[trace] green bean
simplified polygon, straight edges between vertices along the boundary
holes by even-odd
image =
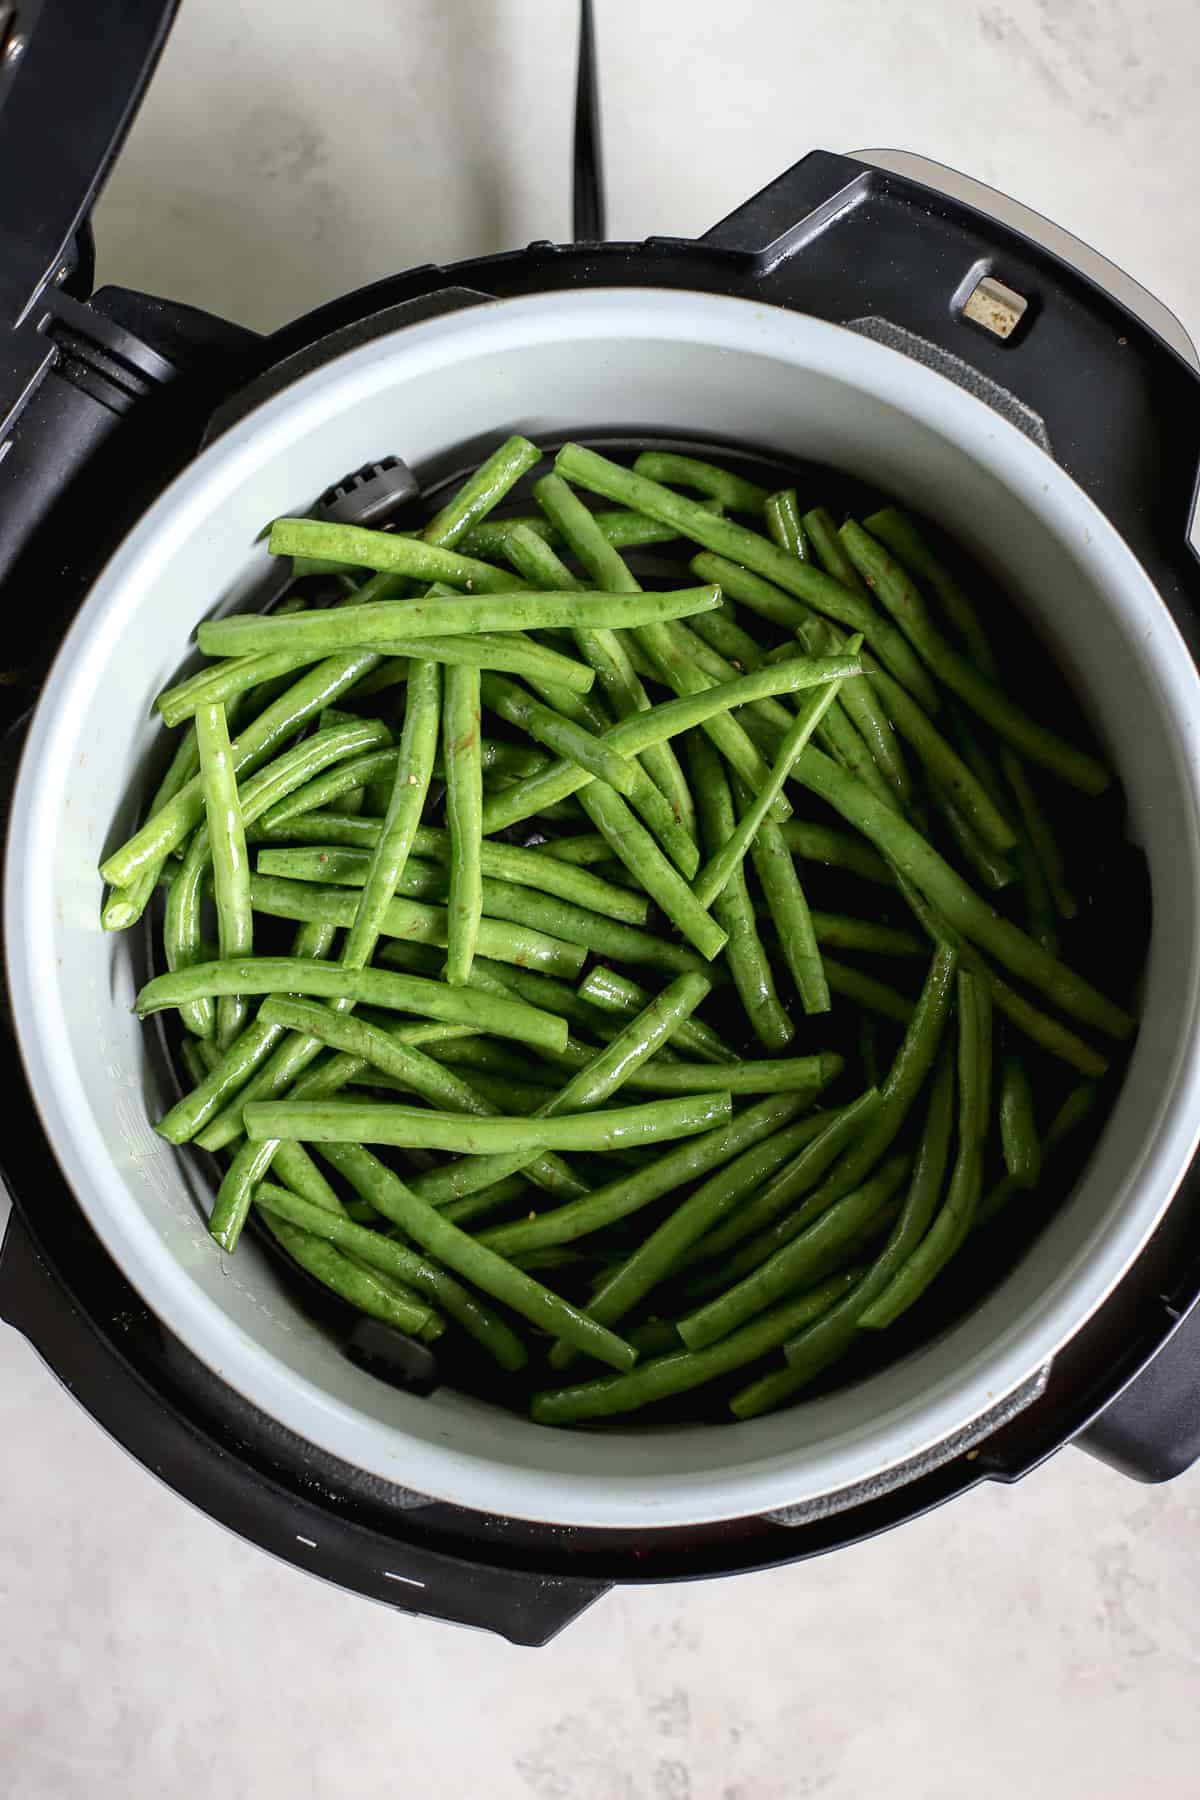
[[[566,1023],[524,1004],[483,997],[479,993],[454,990],[434,981],[370,968],[358,970],[293,958],[259,957],[243,961],[202,963],[180,973],[156,976],[141,988],[134,1006],[140,1018],[199,995],[244,992],[248,994],[299,993],[334,1000],[342,998],[452,1023],[473,1024],[477,1030],[527,1043],[534,1048],[561,1049],[567,1041]]]
[[[496,957],[496,950],[483,947],[503,941],[502,922],[521,926],[521,936],[511,941],[519,945],[529,933],[534,944],[552,942],[675,973],[702,966],[699,955],[648,932],[594,913],[565,900],[487,877],[482,884],[484,915],[479,953]],[[293,899],[289,891],[279,895],[274,877],[283,877],[285,890],[298,883],[326,882],[340,887],[361,885],[367,854],[360,850],[331,848],[263,850],[258,859],[261,904],[270,906]],[[405,878],[409,893],[444,895],[448,878],[444,869],[413,861]],[[528,957],[531,965],[558,963],[557,973],[578,974],[583,958],[559,951],[550,956],[544,948]],[[407,921],[415,931],[429,908],[413,913],[400,911],[392,916],[393,923]],[[425,942],[438,942],[438,932],[426,921]],[[398,901],[396,905],[412,907],[410,901]],[[514,960],[509,951],[500,960]]]
[[[827,1012],[832,1003],[808,904],[796,867],[776,822],[764,815],[751,844],[751,857],[792,979],[806,1014]],[[750,797],[735,776],[733,786],[737,808],[743,819],[753,810]]]
[[[679,621],[642,629],[640,636],[658,667],[661,678],[680,696],[691,696],[717,684],[713,676],[701,669],[700,654],[706,646]],[[770,768],[740,722],[724,710],[703,721],[701,728],[715,745],[731,768],[755,791],[770,780]],[[792,808],[781,791],[775,795],[770,808],[773,817],[781,819],[789,815]]]
[[[297,1143],[279,1144],[273,1163],[274,1171],[280,1182],[302,1198],[327,1211],[341,1214],[344,1210],[340,1200],[303,1145]]]
[[[293,789],[307,782],[314,773],[387,736],[386,728],[377,721],[354,721],[328,726],[274,760],[242,784],[237,796],[244,826],[250,825]],[[212,860],[212,842],[209,827],[201,824],[194,834],[168,893],[163,930],[165,956],[169,969],[180,969],[200,959],[202,887]],[[208,1035],[212,1028],[212,1003],[201,1003],[184,1013],[184,1023],[198,1035]]]
[[[505,1180],[447,1203],[440,1208],[446,1218],[457,1225],[475,1227],[519,1198],[524,1199],[528,1193],[527,1184],[521,1174],[514,1174]],[[421,1191],[414,1185],[414,1191]]]
[[[714,904],[714,915],[727,936],[727,960],[743,1010],[757,1038],[767,1050],[784,1050],[794,1035],[792,1023],[778,997],[772,966],[761,941],[743,867],[737,866]],[[735,828],[735,815],[729,783],[715,749],[701,734],[694,734],[690,742],[690,765],[697,796],[704,843],[710,853],[729,838]]]
[[[233,655],[287,648],[326,656],[336,645],[369,647],[381,651],[407,647],[410,640],[534,630],[571,625],[581,614],[579,594],[533,592],[520,582],[516,591],[488,590],[480,595],[344,606],[337,610],[288,615],[239,614],[200,623],[196,639],[205,655]],[[650,594],[592,594],[587,600],[587,615],[596,625],[619,629],[679,618],[718,605],[720,592],[708,586]],[[384,534],[384,541],[390,545],[405,541]]]
[[[860,1317],[863,1328],[884,1329],[915,1303],[956,1252],[970,1231],[981,1197],[984,1152],[991,1092],[991,999],[987,984],[961,968],[958,973],[959,1052],[959,1105],[957,1153],[946,1196],[926,1235]]]
[[[483,906],[482,843],[481,682],[477,671],[453,668],[447,673],[444,718],[445,745],[444,754],[447,773],[446,813],[450,848],[447,905],[447,981],[455,987],[467,984],[477,945]]]
[[[515,584],[511,575],[487,563],[464,556],[461,552],[396,533],[328,522],[282,517],[273,522],[268,547],[272,555],[313,556],[350,566],[375,570],[381,574],[425,583],[440,582],[453,589],[479,594],[510,591]]]
[[[753,570],[853,630],[861,631],[888,667],[932,713],[937,711],[938,697],[922,665],[900,632],[861,598],[808,563],[789,555],[761,535],[718,515],[707,514],[693,502],[578,445],[569,443],[557,454],[556,467],[562,475],[590,490],[620,500],[672,525],[699,544]]]
[[[447,1271],[389,1236],[311,1207],[274,1183],[264,1182],[254,1197],[260,1208],[331,1242],[364,1264],[429,1296],[509,1372],[522,1368],[527,1359],[523,1344],[506,1323]],[[357,1170],[358,1165],[348,1158],[347,1162]]]
[[[214,1062],[190,1093],[182,1097],[156,1124],[155,1130],[170,1142],[179,1144],[190,1140],[210,1122],[254,1074],[282,1037],[282,1029],[264,1024],[260,1013]],[[306,923],[296,932],[291,951],[293,957],[319,959],[329,954],[335,935],[334,926]]]
[[[849,673],[853,658],[805,659],[794,657],[789,663],[748,675],[719,681],[696,692],[628,716],[605,734],[606,745],[626,756],[645,753],[652,746],[726,712],[774,694],[799,691]],[[559,763],[487,803],[485,810],[485,830],[494,833],[533,815],[545,816],[546,805],[579,791],[587,780],[574,765]],[[756,777],[761,777],[767,765],[756,763]],[[785,728],[792,721],[784,713]]]
[[[700,1352],[682,1350],[658,1357],[639,1366],[632,1374],[600,1379],[535,1394],[532,1405],[532,1417],[538,1424],[559,1426],[635,1411],[668,1397],[695,1389],[760,1359],[835,1303],[858,1277],[855,1269],[835,1274],[805,1294],[789,1300],[718,1343]]]
[[[708,906],[725,888],[735,867],[740,867],[770,809],[773,799],[780,793],[796,759],[842,686],[841,680],[829,683],[811,696],[784,738],[768,778],[744,812],[736,828],[704,866],[693,883],[693,891],[702,904]],[[852,655],[860,646],[852,640]]]
[[[1085,1075],[1098,1079],[1109,1069],[1107,1060],[1060,1021],[1042,1012],[1022,995],[1008,985],[976,948],[915,890],[901,878],[907,900],[932,940],[955,947],[961,965],[988,984],[994,1007],[1031,1041]]]
[[[1028,841],[1051,894],[1056,912],[1063,918],[1070,919],[1076,915],[1077,905],[1066,885],[1063,861],[1054,832],[1045,816],[1028,776],[1019,759],[1006,748],[1002,754],[1002,767],[1017,802]]]
[[[737,1064],[695,1064],[657,1059],[647,1063],[630,1080],[630,1086],[662,1093],[730,1092],[737,1095],[792,1091],[803,1093],[811,1103],[842,1071],[845,1062],[838,1053],[818,1052],[809,1055],[778,1059],[753,1059]]]
[[[773,542],[801,561],[812,560],[806,539],[795,487],[771,493],[765,500],[764,509],[768,533]]]
[[[330,1159],[383,1216],[387,1217],[430,1256],[485,1293],[513,1309],[536,1326],[560,1336],[591,1355],[621,1370],[631,1367],[637,1355],[628,1344],[444,1218],[412,1192],[393,1172],[356,1144],[330,1153]]]
[[[844,1195],[858,1186],[892,1147],[934,1065],[952,1005],[958,960],[954,949],[939,944],[930,964],[918,1003],[881,1090],[879,1106],[862,1131],[833,1165],[814,1171],[826,1178],[815,1187],[813,1168],[800,1166],[782,1172],[727,1229],[726,1236],[708,1251],[719,1256],[742,1238],[748,1240],[728,1270],[736,1275],[759,1264],[792,1239]],[[802,1202],[794,1212],[786,1211],[797,1199]]]
[[[896,783],[895,795],[849,716],[852,707],[881,756],[892,729],[875,705],[867,682],[857,682],[843,690],[817,728],[817,737],[846,769],[852,769],[881,797],[895,807],[909,788],[909,777],[898,752],[890,759],[889,772]],[[822,619],[808,612],[779,588],[720,556],[698,556],[693,563],[719,570],[730,595],[767,596],[768,617],[773,615],[776,602],[784,608],[784,616],[806,652],[802,661],[829,668],[828,650],[839,650],[847,641]],[[781,644],[765,656],[748,633],[728,623],[725,627],[738,664],[760,678],[777,665],[789,669],[795,661],[795,644]],[[773,757],[793,721],[791,714],[771,698],[760,698],[747,708],[747,731]],[[700,641],[700,633],[688,631],[697,665],[710,679],[723,684],[735,672],[727,661]]]
[[[204,1040],[186,1036],[180,1044],[180,1055],[190,1076],[194,1082],[199,1083],[210,1073],[220,1059],[220,1054],[211,1040]]]
[[[285,1025],[304,1036],[314,1038],[401,1081],[406,1090],[445,1110],[480,1117],[492,1116],[496,1111],[472,1087],[436,1060],[362,1019],[334,1013],[330,1008],[284,997],[273,997],[264,1003],[261,1014],[268,1022]],[[588,1190],[557,1158],[539,1157],[528,1163],[529,1179],[562,1199],[576,1198]]]
[[[612,871],[612,879],[628,883],[628,873],[612,858],[611,851],[601,833],[577,831],[571,834],[547,840],[535,835],[531,842],[542,854],[579,868],[603,866]]]
[[[907,688],[885,676],[873,657],[863,661],[870,679],[859,683],[843,696],[844,709],[884,780],[903,804],[911,798],[911,780],[893,727],[897,708],[894,694],[897,690],[919,718],[924,716],[918,703],[910,699]],[[791,554],[804,558],[804,532],[794,491],[774,497],[778,504],[768,503],[768,530],[774,541]],[[816,556],[817,564],[849,590],[866,598],[866,591],[851,569],[851,580],[846,581],[844,552],[831,562],[824,532]],[[841,644],[841,634],[825,620],[815,618],[800,628],[807,648],[811,643],[836,649]],[[891,693],[875,692],[881,685],[881,677],[890,683]]]
[[[1022,834],[1014,853],[1018,877],[1024,892],[1026,930],[1031,937],[1052,955],[1057,955],[1059,947],[1057,915],[1043,868],[1027,836]]]
[[[250,956],[253,945],[253,920],[249,892],[249,869],[242,812],[240,806],[224,706],[219,702],[198,706],[195,717],[201,778],[211,850],[218,926],[219,953],[223,959]],[[241,996],[222,997],[217,1006],[217,1039],[219,1048],[226,1050],[245,1024],[246,1002]]]
[[[745,649],[745,634],[736,617],[736,611],[729,599],[725,599],[720,607],[708,613],[695,616],[691,627],[709,649],[719,655],[735,669],[754,670],[762,666],[763,659],[760,652],[752,659],[747,657]]]
[[[953,1116],[953,1068],[950,1059],[943,1055],[933,1084],[927,1116],[905,1200],[887,1241],[860,1281],[833,1308],[784,1345],[787,1368],[765,1374],[732,1397],[731,1410],[738,1419],[750,1419],[777,1408],[841,1357],[859,1337],[859,1317],[924,1236],[940,1199],[948,1158]]]
[[[734,474],[712,463],[688,456],[658,451],[642,451],[633,464],[634,472],[655,482],[690,487],[730,510],[762,516],[768,498],[767,490],[757,483]]]
[[[620,594],[638,591],[620,557],[596,524],[595,517],[557,474],[551,474],[535,484],[534,493],[540,507],[565,538],[566,543],[598,586]],[[628,640],[602,625],[589,602],[586,617],[574,629],[575,642],[581,654],[594,669],[612,707],[620,720],[649,709],[650,702],[632,664]],[[657,741],[644,747],[643,766],[665,798],[680,824],[690,837],[696,835],[693,801],[673,750],[666,741]],[[686,868],[689,879],[696,869]]]
[[[213,667],[205,667],[184,681],[162,691],[154,703],[165,725],[173,727],[192,717],[199,706],[226,703],[247,690],[287,673],[313,660],[310,656],[278,651],[266,656],[256,655],[230,659]]]
[[[296,921],[315,921],[350,927],[357,913],[357,899],[352,891],[254,874],[251,878],[251,899],[258,912]],[[568,977],[577,977],[587,956],[584,948],[525,927],[485,917],[480,923],[478,952],[494,960],[512,961]],[[384,937],[413,940],[445,948],[448,932],[445,908],[398,898],[389,902],[382,915],[381,930]]]
[[[407,681],[410,657],[419,657],[449,666],[467,666],[502,671],[520,677],[543,689],[551,687],[560,695],[586,696],[595,681],[594,671],[582,663],[535,640],[519,629],[444,636],[412,636],[405,641],[406,656],[386,658],[358,688],[357,695],[366,695]]]
[[[985,787],[932,724],[926,714],[901,684],[895,681],[867,654],[861,660],[869,679],[845,689],[841,699],[898,795],[903,799],[909,791],[908,777],[892,738],[888,716],[917,753],[938,785],[961,805],[980,833],[996,848],[1005,849],[1015,841],[1011,825]],[[807,649],[826,644],[841,647],[840,635],[814,639],[791,601],[764,582],[711,556],[693,559],[693,572],[721,583],[724,590],[798,632]],[[873,688],[883,709],[863,704]]]
[[[801,1097],[786,1094],[769,1097],[735,1116],[731,1122],[662,1154],[632,1173],[623,1173],[583,1198],[534,1217],[487,1230],[481,1239],[505,1255],[515,1255],[550,1244],[569,1243],[607,1227],[675,1189],[714,1170],[787,1123],[808,1103]]]
[[[992,851],[1010,850],[1018,839],[1007,817],[969,766],[932,724],[903,688],[866,659],[871,681],[898,728],[925,766],[933,785],[956,807]]]
[[[501,552],[532,588],[548,591],[586,592],[586,584],[576,579],[545,539],[524,525],[516,524],[507,532]],[[595,733],[603,731],[612,720],[599,699],[572,694],[552,684],[531,683],[551,707]]]
[[[421,536],[425,543],[449,548],[455,545],[497,505],[526,472],[540,461],[541,453],[534,444],[522,436],[514,435],[509,437],[472,475],[424,527]]]
[[[811,914],[814,936],[822,949],[827,945],[836,949],[873,953],[894,957],[919,955],[926,949],[924,940],[905,930],[843,915],[814,910]]]
[[[325,1240],[292,1224],[264,1209],[265,1224],[280,1245],[301,1268],[357,1310],[429,1343],[440,1336],[445,1327],[437,1314],[414,1296],[410,1299],[399,1286],[355,1262]]]
[[[1019,1057],[1011,1054],[1005,1056],[1002,1063],[998,1110],[1002,1150],[1006,1170],[1017,1186],[1029,1189],[1037,1185],[1041,1169],[1041,1151],[1034,1110],[1032,1089],[1027,1069]]]
[[[789,1126],[745,1150],[695,1189],[629,1256],[601,1280],[587,1305],[588,1314],[612,1327],[627,1315],[647,1294],[678,1271],[693,1248],[784,1162],[813,1140],[825,1128],[827,1115],[817,1115]],[[565,1367],[569,1356],[557,1345],[551,1355],[552,1366]]]
[[[649,907],[646,897],[616,885],[563,858],[553,857],[549,842],[527,848],[484,841],[480,844],[482,875],[516,886],[532,888],[626,924],[645,925]],[[381,828],[378,820],[317,811],[288,820],[255,837],[274,843],[369,849],[374,846]],[[414,842],[414,853],[446,865],[450,860],[450,834],[436,828],[419,826]],[[262,873],[287,873],[261,857],[258,862]],[[610,853],[603,839],[595,834],[605,857]]]
[[[495,713],[558,756],[572,761],[592,776],[604,780],[628,797],[637,793],[639,782],[648,780],[635,765],[586,729],[560,716],[509,681],[497,676],[484,675],[481,686],[482,701]]]
[[[972,601],[937,557],[912,522],[895,508],[884,508],[864,521],[864,529],[886,546],[896,560],[919,581],[928,585],[936,595],[951,623],[963,639],[968,654],[985,675],[995,677],[995,662],[987,637]]]
[[[808,510],[803,517],[803,526],[810,540],[818,562],[830,576],[864,599],[869,599],[869,591],[839,539],[837,525],[830,511],[823,506]]]
[[[894,793],[900,802],[908,798],[912,784],[887,713],[872,692],[880,665],[860,652],[860,666],[871,671],[870,680],[858,682],[843,690],[819,733],[827,748],[863,775],[882,794]],[[741,600],[756,613],[784,627],[800,639],[809,657],[841,651],[846,643],[842,633],[776,586],[725,558],[704,553],[692,559],[692,570],[708,569],[729,600]],[[786,668],[795,651],[784,645],[767,660],[771,666],[781,657]],[[746,660],[747,648],[742,647],[742,660]]]
[[[460,548],[472,555],[487,559],[507,555],[507,541],[513,529],[524,528],[551,544],[561,544],[561,535],[547,517],[521,515],[486,521],[476,527],[461,541]],[[629,508],[598,510],[593,516],[607,540],[617,549],[661,544],[675,541],[679,534],[673,529]],[[719,501],[709,500],[701,503],[708,511],[721,511]]]
[[[661,852],[659,847],[623,801],[605,782],[595,781],[580,791],[580,802],[592,823],[604,836],[616,856],[685,937],[708,961],[717,955],[726,943],[726,933],[695,898],[683,877]]]
[[[577,988],[578,998],[589,1006],[616,1016],[631,1017],[640,1011],[651,999],[651,995],[630,978],[602,965],[594,965]],[[680,1023],[671,1040],[677,1048],[705,1061],[727,1063],[738,1060],[735,1054],[708,1025],[693,1017]]]
[[[909,1171],[911,1160],[905,1153],[891,1157],[873,1177],[846,1195],[764,1265],[712,1301],[676,1323],[687,1348],[698,1351],[727,1336],[796,1289],[827,1276],[850,1253],[859,1251],[864,1236],[876,1227]]]
[[[471,1085],[479,1096],[487,1101],[490,1112],[506,1114],[533,1114],[554,1091],[553,1087],[542,1082],[509,1080],[489,1074],[473,1073]],[[409,1085],[401,1079],[368,1068],[352,1079],[347,1085],[381,1089],[398,1092],[411,1092]]]
[[[372,652],[359,652],[325,659],[293,685],[241,732],[233,746],[234,769],[239,779],[261,766],[277,747],[328,705],[348,691],[378,660]],[[142,827],[101,865],[100,876],[114,887],[126,887],[149,866],[157,864],[186,838],[200,819],[204,807],[199,775],[188,780],[167,803],[153,812]]]
[[[592,1038],[606,1040],[616,1035],[623,1025],[616,1024],[568,983],[524,968],[478,959],[475,972],[484,991],[499,991],[496,982],[507,992],[541,1009],[554,1013],[588,1033]],[[652,994],[631,982],[639,997],[638,1003],[626,1009],[626,1017],[635,1016],[651,1001]],[[504,1064],[497,1064],[498,1069],[512,1067],[508,1052],[500,1051]],[[691,1020],[679,1027],[679,1040],[684,1042]]]
[[[146,861],[137,875],[127,886],[110,888],[102,904],[101,923],[105,931],[126,929],[138,921],[158,885],[169,853],[165,852]],[[166,772],[147,808],[147,816],[152,817],[165,807],[199,771],[199,753],[194,726],[190,724],[182,736]]]
[[[1100,794],[1109,783],[1108,771],[1092,756],[1073,747],[1023,713],[995,685],[947,641],[930,618],[919,591],[883,546],[853,521],[846,522],[840,534],[847,551],[872,590],[905,631],[938,678],[994,729],[998,735],[1027,757],[1087,794]]]
[[[251,1100],[277,1098],[298,1082],[297,1093],[309,1092],[314,1097],[329,1097],[368,1068],[364,1060],[344,1055],[328,1059],[314,1071],[309,1067],[325,1048],[320,1038],[301,1038],[291,1033],[284,1034],[266,1061],[259,1066],[234,1100],[194,1134],[197,1145],[216,1153],[242,1135],[242,1107]],[[433,1043],[444,1046],[451,1038],[474,1035],[473,1025],[424,1021],[389,1028],[389,1035],[398,1043],[417,1046]]]
[[[823,951],[822,966],[831,993],[851,1001],[870,1012],[905,1026],[913,1015],[913,1002],[895,988],[839,961]]]
[[[796,764],[797,777],[865,835],[966,936],[1072,1016],[1116,1037],[1128,1036],[1134,1027],[1132,1018],[980,900],[947,863],[905,821],[881,806],[866,789],[810,744]]]
[[[483,701],[508,722],[594,777],[601,779],[632,800],[669,856],[681,867],[691,868],[696,847],[669,803],[640,765],[611,748],[603,736],[599,737],[532,699],[514,685],[493,676],[483,677]]]
[[[970,822],[949,796],[934,786],[931,791],[933,805],[941,815],[962,857],[985,887],[992,891],[999,891],[1011,884],[1015,877],[1013,866],[1004,855],[996,851],[979,836]]]
[[[1083,1081],[1070,1091],[1047,1131],[1042,1146],[1042,1162],[1046,1162],[1062,1143],[1086,1118],[1093,1109],[1100,1092],[1093,1082]],[[978,1228],[990,1222],[1008,1203],[1019,1185],[1007,1172],[993,1187],[981,1204],[973,1225]]]
[[[780,694],[796,694],[811,688],[823,689],[825,683],[836,683],[854,674],[860,663],[854,655],[804,658],[795,655],[790,661],[729,677],[728,667],[721,665],[724,678],[705,688],[655,706],[651,711],[628,718],[610,729],[606,741],[626,755],[635,753],[656,736],[674,736],[708,722],[711,718]],[[780,717],[790,726],[791,717],[784,711]]]
[[[251,1142],[278,1137],[306,1142],[372,1142],[410,1148],[445,1150],[469,1156],[550,1150],[592,1152],[638,1146],[706,1132],[731,1116],[730,1095],[724,1093],[689,1096],[588,1113],[567,1114],[539,1119],[465,1116],[386,1103],[375,1104],[341,1100],[318,1102],[284,1100],[250,1103],[243,1110],[244,1127]]]
[[[883,1094],[869,1087],[850,1104],[825,1117],[824,1128],[803,1146],[789,1162],[777,1169],[765,1186],[698,1245],[689,1261],[723,1263],[719,1272],[723,1280],[729,1271],[738,1277],[743,1271],[740,1259],[731,1268],[726,1259],[729,1252],[748,1239],[757,1245],[757,1235],[766,1229],[793,1201],[813,1188],[850,1147],[851,1155],[865,1134],[871,1134],[883,1110]],[[853,1187],[878,1159],[876,1154],[863,1169],[857,1167]],[[746,1262],[746,1268],[753,1268],[756,1263]]]

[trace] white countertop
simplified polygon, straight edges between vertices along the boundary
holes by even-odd
[[[1069,1450],[1015,1489],[986,1488],[898,1533],[814,1563],[735,1581],[611,1594],[542,1654],[384,1611],[275,1563],[193,1512],[103,1437],[10,1330],[0,1329],[0,1788],[5,1800],[141,1800],[142,1795],[321,1800],[393,1794],[498,1800],[944,1800],[1194,1795],[1200,1670],[1200,1472],[1163,1489],[1140,1488]],[[263,328],[393,269],[567,235],[575,7],[566,0],[361,0],[340,12],[314,0],[190,0],[97,215],[101,277],[186,299]],[[598,0],[611,235],[698,233],[811,147],[904,146],[978,175],[1094,242],[1200,330],[1200,227],[1192,194],[1200,136],[1200,23],[1193,0],[929,0],[921,6]]]

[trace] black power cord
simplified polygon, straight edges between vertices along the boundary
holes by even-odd
[[[606,238],[604,190],[600,126],[597,65],[591,0],[581,0],[573,161],[573,237],[576,242],[600,243]]]

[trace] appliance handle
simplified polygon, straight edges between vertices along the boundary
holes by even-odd
[[[103,0],[103,4],[79,5],[76,0],[43,0],[27,29],[21,24],[22,6],[4,45],[4,67],[0,71],[0,261],[0,330],[17,328],[48,283],[67,278],[75,259],[74,246],[135,114],[174,17],[179,0]]]
[[[1200,1459],[1200,1299],[1180,1314],[1163,1298],[1162,1303],[1176,1318],[1172,1331],[1154,1355],[1074,1441],[1078,1447],[1126,1475],[1141,1482],[1160,1483],[1176,1478]]]

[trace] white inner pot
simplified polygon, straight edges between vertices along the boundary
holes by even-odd
[[[229,431],[169,488],[114,557],[68,635],[33,720],[15,799],[7,863],[6,928],[9,980],[19,1038],[45,1127],[84,1213],[148,1305],[218,1376],[294,1432],[375,1476],[468,1507],[566,1524],[649,1528],[748,1515],[814,1499],[879,1475],[960,1431],[1041,1369],[1103,1299],[1145,1243],[1193,1154],[1200,1117],[1196,1022],[1200,684],[1185,647],[1144,572],[1101,515],[1048,457],[974,398],[904,356],[835,327],[768,307],[689,293],[600,290],[498,302],[409,328],[315,371]],[[329,481],[373,458],[397,452],[417,468],[461,444],[514,431],[554,437],[604,425],[741,441],[784,459],[813,459],[853,472],[943,522],[1021,601],[1090,710],[1129,796],[1133,834],[1150,858],[1155,912],[1142,1026],[1127,1079],[1081,1181],[1029,1253],[975,1312],[909,1357],[844,1391],[749,1424],[662,1429],[649,1414],[619,1434],[546,1430],[451,1391],[409,1398],[361,1372],[291,1304],[252,1241],[226,1259],[205,1234],[203,1176],[150,1128],[171,1097],[130,1005],[144,972],[140,934],[102,934],[97,862],[137,821],[137,778],[157,737],[150,702],[178,669],[197,622],[266,568],[259,535],[273,516],[306,509]]]

